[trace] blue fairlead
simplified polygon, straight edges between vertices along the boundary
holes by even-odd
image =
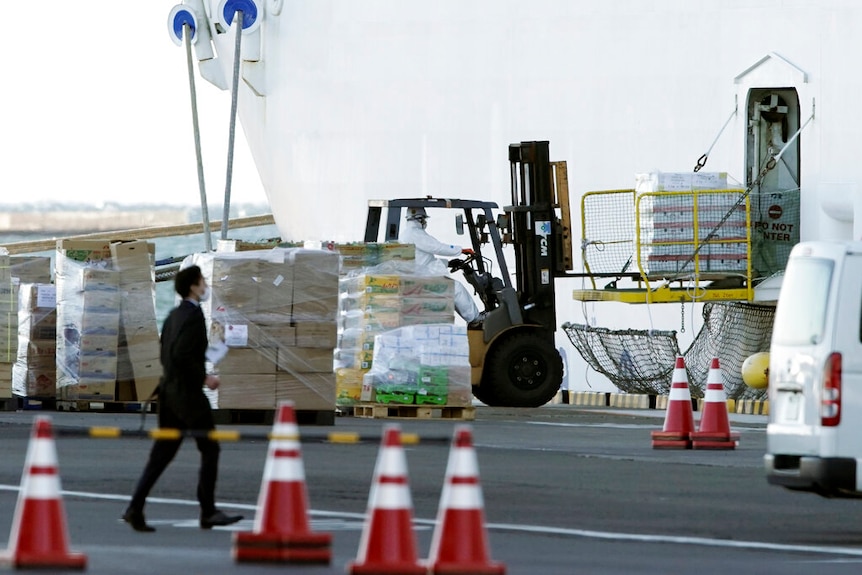
[[[194,14],[182,5],[177,5],[171,11],[169,17],[168,26],[172,39],[175,43],[180,44],[183,39],[183,28],[185,24],[188,24],[191,31],[191,39],[193,43],[196,39],[197,22]]]
[[[258,7],[254,0],[228,0],[223,4],[222,11],[222,15],[224,20],[228,25],[232,25],[235,13],[242,10],[243,16],[242,29],[246,30],[252,26],[256,21],[258,16]]]

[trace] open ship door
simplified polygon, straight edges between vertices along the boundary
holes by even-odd
[[[800,128],[800,110],[798,92],[793,88],[753,88],[748,91],[747,114],[746,167],[747,186],[751,186],[760,176],[760,182],[752,190],[751,196],[752,240],[752,264],[755,276],[765,277],[784,269],[791,249],[800,239],[800,134],[775,162],[774,159]],[[764,174],[763,169],[772,166]]]

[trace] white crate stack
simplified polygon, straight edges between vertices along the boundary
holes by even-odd
[[[641,219],[641,259],[646,262],[649,275],[674,274],[692,274],[695,270],[694,257],[695,246],[703,243],[697,254],[700,273],[744,273],[747,267],[746,224],[745,205],[737,202],[740,196],[739,192],[713,193],[706,190],[727,190],[727,176],[724,172],[698,173],[653,172],[636,176],[636,194],[651,194],[645,201],[641,198]],[[696,243],[694,235],[695,215],[697,220],[698,237]],[[697,192],[695,209],[695,193],[681,194],[671,192]],[[665,197],[661,192],[668,192]]]

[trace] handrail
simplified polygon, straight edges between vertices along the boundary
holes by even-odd
[[[64,239],[75,240],[109,238],[116,241],[143,240],[162,237],[180,236],[204,233],[204,222],[168,226],[160,226],[102,232],[37,240],[10,243],[0,245],[8,250],[9,255],[41,252],[55,250],[58,239]],[[229,224],[232,229],[272,225],[275,221],[272,214],[261,215],[230,219]],[[221,225],[220,221],[210,222],[213,228]]]

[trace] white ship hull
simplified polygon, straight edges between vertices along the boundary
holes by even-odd
[[[774,91],[788,100],[791,118],[776,135],[776,146],[791,142],[780,166],[769,175],[773,188],[799,188],[800,215],[794,240],[862,238],[862,176],[856,158],[862,115],[854,101],[862,82],[855,60],[862,51],[862,5],[854,0],[644,0],[439,0],[419,3],[401,0],[258,0],[257,30],[243,36],[239,108],[240,120],[282,237],[295,240],[359,241],[363,235],[367,199],[434,195],[510,203],[507,144],[527,140],[550,140],[552,160],[567,160],[573,214],[579,213],[579,196],[587,191],[635,187],[635,174],[649,171],[690,172],[701,155],[710,150],[706,171],[722,171],[744,188],[756,175],[767,133],[755,134],[751,114]],[[197,40],[202,75],[226,89],[232,74],[235,34],[219,14],[219,0],[184,0],[211,36],[214,58],[207,57],[208,37]],[[607,303],[599,323],[611,327],[687,328],[686,339],[698,330],[698,310],[652,315],[651,310]],[[561,286],[558,309],[561,318],[577,321],[581,308]],[[580,220],[575,216],[573,237],[581,237]]]
[[[852,61],[861,51],[862,6],[853,1],[683,0],[654,2],[542,0],[528,3],[505,0],[441,0],[432,3],[343,0],[292,2],[260,0],[259,29],[243,38],[243,81],[238,95],[240,119],[280,230],[286,238],[352,240],[361,238],[366,199],[418,195],[480,198],[508,202],[507,143],[533,139],[550,139],[553,158],[569,161],[572,192],[632,187],[635,173],[653,170],[690,172],[697,158],[707,149],[738,101],[739,110],[710,154],[707,170],[723,171],[745,184],[746,104],[750,88],[795,88],[802,122],[816,109],[816,118],[798,139],[801,151],[802,239],[859,236],[857,197],[862,176],[856,168],[854,142],[862,127],[862,115],[852,103],[861,83]],[[219,22],[218,0],[187,2],[203,13],[225,79],[232,75],[234,33]]]

